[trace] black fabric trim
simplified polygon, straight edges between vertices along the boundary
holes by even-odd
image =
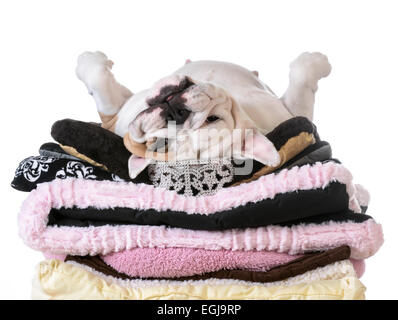
[[[290,227],[298,225],[318,224],[322,224],[328,222],[332,222],[345,223],[349,222],[356,223],[362,223],[373,217],[365,214],[354,213],[347,209],[337,212],[324,214],[300,219],[296,219],[288,222],[269,224],[272,225],[276,225],[286,227]],[[92,226],[97,227],[107,225],[111,225],[115,226],[120,225],[131,225],[131,223],[127,223],[117,222],[107,223],[104,221],[99,221],[77,220],[65,218],[58,219],[58,217],[54,217],[53,213],[50,213],[49,219],[48,226],[53,226],[90,227]],[[247,228],[245,227],[237,227],[232,229]],[[208,230],[210,229],[205,229],[193,229],[196,230]],[[189,229],[186,226],[185,229]]]
[[[201,214],[187,214],[183,212],[169,210],[160,212],[154,209],[144,210],[120,207],[105,209],[99,209],[92,207],[81,209],[76,207],[70,208],[54,208],[50,210],[48,225],[86,227],[91,226],[136,224],[141,225],[160,225],[197,230],[223,230],[237,228],[244,228],[264,226],[272,224],[279,224],[315,216],[323,215],[333,212],[339,212],[347,209],[349,200],[345,185],[334,182],[324,189],[301,190],[277,195],[272,199],[268,199],[207,215]]]
[[[362,223],[368,220],[373,218],[372,217],[363,213],[355,213],[349,210],[350,209],[346,209],[338,212],[329,213],[321,215],[298,219],[282,223],[278,223],[277,225],[288,227],[291,227],[296,225],[319,224],[332,221],[333,222],[345,223],[349,222],[358,223]]]

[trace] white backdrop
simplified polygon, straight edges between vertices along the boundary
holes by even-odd
[[[2,1],[0,5],[0,100],[2,113],[1,130],[2,152],[0,173],[1,177],[2,220],[0,233],[2,256],[0,267],[0,299],[29,299],[34,267],[43,256],[24,245],[17,232],[17,215],[21,203],[27,194],[11,189],[10,183],[18,163],[27,156],[37,155],[40,144],[51,141],[50,128],[54,121],[65,118],[93,121],[98,120],[95,106],[85,87],[76,77],[74,72],[77,55],[86,50],[102,50],[115,62],[114,69],[117,78],[135,93],[182,65],[187,58],[194,60],[209,59],[230,61],[260,72],[260,77],[278,94],[283,94],[288,82],[288,64],[302,51],[320,51],[328,55],[333,68],[330,77],[321,80],[317,94],[314,120],[322,138],[331,144],[334,156],[342,161],[352,172],[356,183],[361,183],[370,191],[372,197],[368,213],[384,225],[385,243],[378,253],[367,261],[367,271],[361,280],[367,288],[367,299],[396,299],[398,282],[395,269],[398,259],[395,255],[398,236],[398,215],[394,200],[398,196],[396,188],[397,133],[398,127],[397,35],[398,25],[396,1],[230,1],[211,0],[189,1],[35,1]]]

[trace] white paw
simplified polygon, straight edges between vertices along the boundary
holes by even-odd
[[[308,52],[303,53],[290,64],[290,79],[298,82],[303,83],[311,87],[316,88],[318,80],[329,75],[331,71],[331,66],[326,55],[318,52],[309,53]]]
[[[79,79],[86,83],[89,82],[93,75],[101,71],[107,70],[112,68],[113,62],[107,58],[107,56],[101,52],[97,51],[95,52],[85,52],[81,54],[78,58],[77,62],[76,73]]]

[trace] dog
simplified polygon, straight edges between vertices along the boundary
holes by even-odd
[[[150,88],[134,94],[128,89],[116,81],[111,71],[113,63],[103,52],[85,52],[78,57],[76,72],[77,76],[86,86],[89,92],[94,98],[103,127],[123,137],[125,146],[132,154],[129,163],[129,173],[131,178],[135,178],[152,160],[168,161],[194,159],[210,159],[228,156],[237,159],[254,159],[268,166],[277,166],[280,160],[278,152],[265,135],[283,121],[296,116],[304,116],[312,120],[315,95],[320,79],[329,75],[331,67],[326,56],[318,52],[304,52],[290,64],[289,85],[283,96],[278,98],[268,86],[259,79],[258,72],[249,70],[235,64],[217,61],[186,61],[185,65],[168,76],[158,81]]]

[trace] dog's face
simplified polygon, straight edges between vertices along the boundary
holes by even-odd
[[[228,94],[222,89],[210,83],[200,83],[185,76],[173,76],[175,77],[163,79],[155,85],[146,101],[148,106],[145,110],[140,113],[130,124],[129,131],[133,139],[138,142],[144,142],[154,137],[160,137],[164,134],[162,129],[166,127],[169,121],[174,121],[179,129],[190,130],[195,130],[211,128],[215,128],[222,129],[227,128],[231,130],[235,127],[235,123],[234,118],[231,112],[232,106],[232,100]]]
[[[131,141],[146,146],[148,153],[156,153],[156,160],[177,160],[226,158],[253,158],[265,164],[274,166],[279,163],[279,155],[272,144],[268,139],[253,128],[248,127],[243,118],[242,113],[231,95],[222,88],[208,82],[201,82],[184,75],[173,75],[157,82],[149,92],[144,110],[139,113],[132,121],[129,126],[129,136]],[[131,175],[138,174],[149,162],[149,158],[155,158],[148,155],[145,160],[133,156],[129,165]]]

